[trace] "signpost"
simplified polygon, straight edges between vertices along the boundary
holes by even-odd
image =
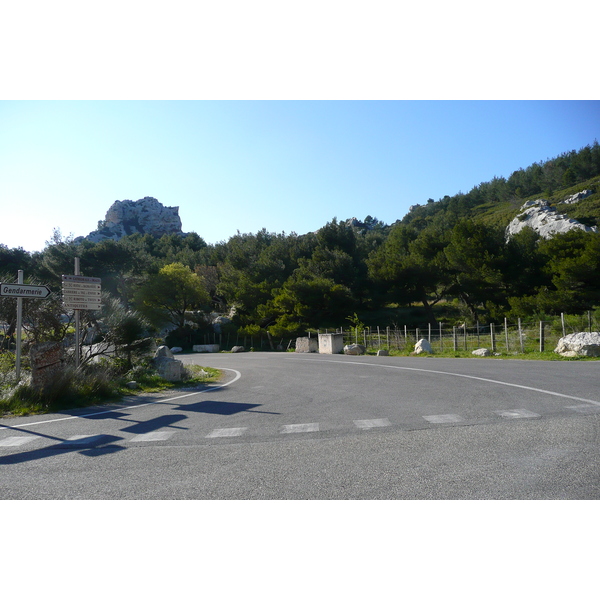
[[[80,310],[101,310],[101,279],[94,277],[86,277],[80,275],[79,257],[75,257],[75,275],[62,275],[62,283],[63,303],[65,308],[74,310],[75,318],[75,365],[78,369],[80,362]]]
[[[16,339],[15,367],[17,382],[20,378],[21,357],[22,335],[22,306],[23,298],[44,299],[52,292],[46,285],[37,285],[23,284],[23,270],[18,270],[17,284],[0,283],[0,296],[17,298]]]

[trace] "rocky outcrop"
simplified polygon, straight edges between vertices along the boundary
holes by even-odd
[[[599,229],[595,226],[587,226],[574,219],[570,219],[566,215],[558,213],[555,208],[549,205],[548,201],[541,199],[526,202],[521,208],[521,212],[511,221],[506,230],[506,237],[509,238],[527,227],[534,229],[540,236],[547,239],[556,234],[560,234],[577,229],[592,233],[597,233]]]
[[[600,332],[582,332],[566,335],[559,340],[554,352],[565,357],[574,357],[583,356],[596,357],[600,356]]]
[[[594,192],[591,190],[584,190],[568,197],[561,201],[564,204],[574,204],[587,197],[591,195]]]
[[[181,220],[178,213],[179,207],[166,207],[153,197],[146,197],[136,201],[129,200],[115,201],[106,214],[104,221],[99,222],[99,228],[85,237],[76,238],[76,242],[84,239],[94,242],[99,242],[107,239],[118,240],[125,236],[136,233],[153,235],[159,237],[166,234],[183,234]]]

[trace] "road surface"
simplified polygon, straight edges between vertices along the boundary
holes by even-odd
[[[0,419],[0,499],[600,499],[600,361],[549,362],[506,360],[387,357],[279,353],[187,354],[180,359],[224,370],[223,381],[208,388],[132,398],[118,405],[47,415]]]

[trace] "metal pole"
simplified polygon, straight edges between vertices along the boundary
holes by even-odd
[[[539,325],[539,333],[540,343],[539,350],[540,352],[544,352],[544,328],[543,321],[540,320]]]
[[[494,332],[494,323],[490,323],[490,331],[492,352],[495,353],[496,351],[496,344]]]
[[[15,362],[16,370],[16,378],[19,382],[21,367],[21,355],[22,333],[22,305],[23,299],[19,296],[17,299],[17,311],[16,334],[16,364]],[[18,270],[18,284],[23,284],[23,270]]]
[[[506,346],[506,350],[508,354],[509,351],[509,340],[507,323],[507,319],[505,316],[504,321],[505,340]]]
[[[78,369],[80,365],[80,318],[79,309],[75,309],[75,368]],[[76,276],[80,275],[80,259],[77,257],[75,257],[74,269],[74,273]]]

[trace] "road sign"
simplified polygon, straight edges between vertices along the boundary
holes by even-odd
[[[35,298],[40,299],[45,298],[52,292],[47,286],[43,285],[16,284],[0,283],[0,296],[5,296],[17,298]]]
[[[88,277],[77,275],[62,275],[62,282],[63,301],[65,308],[77,310],[101,310],[101,279],[94,277]]]
[[[78,283],[79,284],[86,283],[101,284],[101,278],[80,276],[81,275],[62,275],[63,284],[66,282]]]

